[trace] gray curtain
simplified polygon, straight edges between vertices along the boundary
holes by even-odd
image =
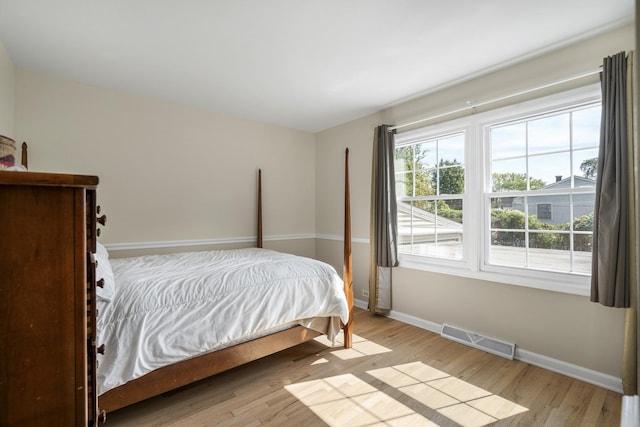
[[[591,300],[610,307],[629,307],[630,302],[628,240],[628,215],[629,211],[628,182],[629,169],[627,164],[628,156],[627,79],[627,62],[625,52],[605,58],[601,75],[602,97],[602,112],[599,156],[598,157],[593,239],[593,253],[591,287]]]
[[[397,251],[397,209],[395,187],[394,156],[394,131],[390,131],[388,125],[381,125],[376,128],[374,133],[372,171],[370,237],[371,256],[370,263],[369,292],[369,310],[379,314],[387,313],[391,308],[391,295],[392,267],[398,266]]]
[[[600,148],[598,162],[594,224],[591,290],[591,300],[609,307],[625,308],[625,319],[622,376],[624,394],[631,395],[638,393],[638,353],[637,298],[639,277],[637,244],[638,240],[637,205],[638,207],[636,161],[638,155],[633,128],[633,53],[626,54],[622,52],[604,59],[601,77],[602,93],[602,115]]]

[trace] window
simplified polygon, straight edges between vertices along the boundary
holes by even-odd
[[[396,134],[396,189],[398,205],[398,239],[401,265],[515,284],[587,295],[591,265],[591,252],[600,120],[600,91],[596,85],[437,125]]]
[[[551,211],[552,205],[551,203],[538,203],[536,206],[537,218],[540,220],[552,220],[552,215]]]
[[[542,270],[589,274],[591,270],[591,251],[593,216],[595,197],[595,173],[592,165],[597,162],[599,140],[600,104],[565,109],[542,115],[487,126],[485,145],[490,157],[486,165],[490,167],[491,192],[487,193],[491,225],[488,231],[490,242],[488,264]]]
[[[396,148],[395,159],[399,252],[440,258],[463,259],[463,198],[465,187],[464,148],[464,132],[457,132],[414,141]]]

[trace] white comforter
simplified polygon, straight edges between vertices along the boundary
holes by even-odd
[[[251,249],[202,252],[118,259],[111,260],[116,286],[115,298],[110,302],[100,305],[98,320],[98,344],[105,344],[105,355],[99,358],[98,377],[98,395],[163,366],[238,343],[252,337],[263,335],[300,320],[315,317],[338,317],[345,323],[348,319],[348,309],[343,290],[343,283],[333,267],[315,260],[262,249]]]

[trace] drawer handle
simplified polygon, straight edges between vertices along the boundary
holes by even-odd
[[[101,410],[98,416],[98,422],[100,423],[104,423],[106,422],[107,416],[106,412],[103,410]]]
[[[98,217],[97,218],[97,222],[104,226],[106,223],[107,219],[106,215],[103,214],[102,216]]]
[[[101,287],[99,288],[104,288],[104,282],[105,282],[104,278],[102,278],[96,282],[96,286]]]
[[[96,350],[98,354],[104,355],[105,351],[105,345],[103,344],[99,346]]]

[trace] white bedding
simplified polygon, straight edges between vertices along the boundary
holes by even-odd
[[[198,252],[111,260],[115,281],[115,294],[111,302],[99,304],[98,329],[98,344],[105,344],[105,354],[99,358],[98,375],[98,395],[161,367],[208,352],[229,346],[255,336],[263,335],[296,322],[315,317],[335,317],[346,323],[348,319],[348,309],[343,290],[343,283],[333,267],[319,261],[263,249],[252,248],[239,250]],[[324,331],[331,339],[339,322],[334,318],[332,331]]]

